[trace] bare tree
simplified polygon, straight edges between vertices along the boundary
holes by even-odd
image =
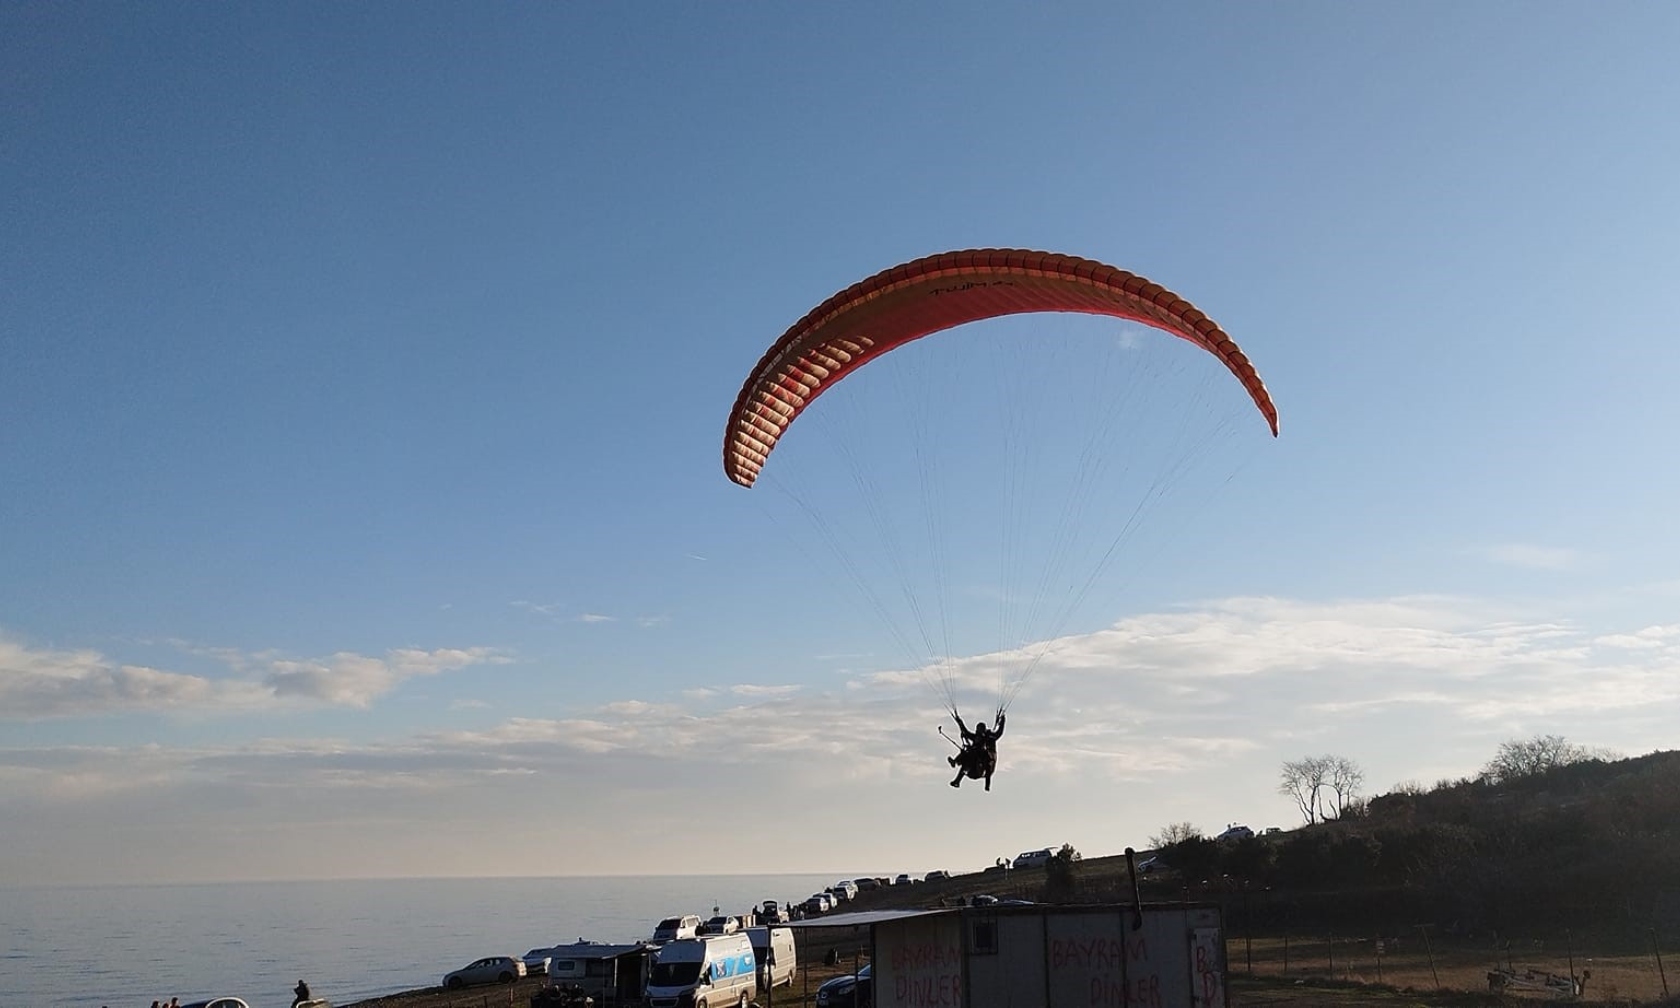
[[[1483,769],[1481,776],[1490,783],[1501,783],[1524,777],[1536,775],[1558,767],[1596,759],[1614,758],[1614,754],[1604,750],[1594,750],[1569,742],[1559,735],[1537,735],[1527,739],[1509,740],[1500,744],[1495,756]]]
[[[1278,792],[1294,800],[1307,825],[1317,822],[1320,817],[1320,795],[1325,784],[1328,770],[1324,757],[1304,757],[1299,760],[1286,761],[1282,764]]]
[[[1190,822],[1180,822],[1170,824],[1148,839],[1150,849],[1158,850],[1188,840],[1202,838],[1202,832]]]
[[[1347,757],[1328,755],[1320,758],[1326,765],[1326,781],[1334,796],[1334,818],[1340,819],[1361,806],[1360,790],[1364,781],[1364,770]],[[1331,817],[1326,813],[1325,818]]]

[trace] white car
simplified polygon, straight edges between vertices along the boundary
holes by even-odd
[[[697,935],[721,935],[734,934],[740,930],[740,921],[734,916],[718,915],[711,918],[704,922],[697,931]]]
[[[685,916],[666,918],[655,927],[652,938],[653,942],[665,942],[697,937],[702,923],[698,915],[683,915]]]
[[[179,1007],[181,1008],[249,1008],[246,1002],[236,997],[221,997],[204,1001],[194,1002]]]
[[[508,956],[492,956],[475,961],[462,968],[445,975],[443,982],[443,987],[455,989],[469,985],[499,983],[509,984],[526,975],[525,964],[519,959]]]
[[[1017,856],[1013,862],[1013,868],[1017,869],[1041,867],[1048,865],[1053,858],[1054,852],[1049,848],[1039,850],[1024,852]]]
[[[1249,826],[1238,824],[1233,824],[1214,838],[1216,842],[1232,840],[1248,839],[1254,837],[1254,832]]]

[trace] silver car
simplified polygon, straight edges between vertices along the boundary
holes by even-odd
[[[546,975],[547,973],[553,949],[547,947],[530,949],[522,958],[527,975]]]
[[[519,959],[508,956],[494,956],[480,959],[443,977],[443,987],[454,989],[473,984],[510,983],[526,975],[525,964]]]

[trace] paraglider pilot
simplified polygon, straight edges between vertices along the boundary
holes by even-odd
[[[1003,734],[1005,727],[1005,714],[1000,710],[997,717],[995,730],[989,728],[985,722],[978,722],[972,732],[964,723],[959,714],[953,712],[962,740],[961,749],[957,755],[948,759],[948,764],[959,769],[957,775],[950,783],[951,788],[959,788],[963,777],[985,780],[985,790],[990,791],[991,780],[996,764],[996,740]]]

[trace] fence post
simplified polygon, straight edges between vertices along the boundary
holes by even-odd
[[[1660,946],[1654,927],[1650,932],[1652,943],[1663,991],[1664,999],[1668,998],[1670,994],[1660,950]]]
[[[1429,937],[1429,924],[1424,924],[1416,926],[1423,934],[1427,956],[1436,990],[1440,990],[1441,987]]]

